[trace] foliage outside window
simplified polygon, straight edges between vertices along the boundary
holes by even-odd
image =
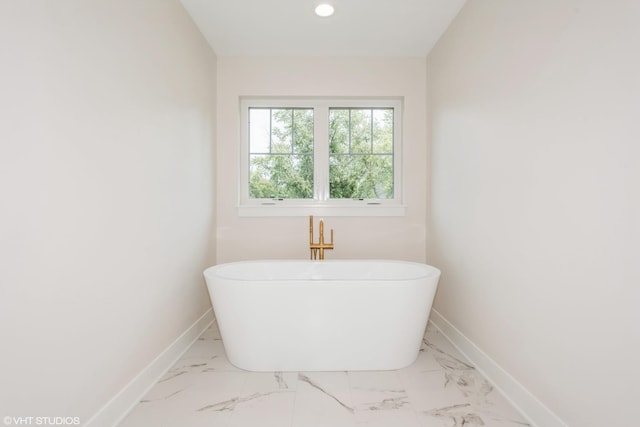
[[[284,199],[313,199],[313,109],[303,109],[249,108],[250,177],[249,186],[249,197],[255,199],[267,198]]]
[[[319,98],[315,99],[246,99],[241,102],[242,143],[240,208],[243,215],[299,215],[304,213],[347,215],[398,215],[404,213],[400,198],[400,131],[401,103],[399,99],[364,100],[331,99]]]
[[[393,198],[394,185],[393,176],[393,108],[376,108],[372,109],[354,108],[331,108],[329,112],[330,142],[330,198],[385,199]]]

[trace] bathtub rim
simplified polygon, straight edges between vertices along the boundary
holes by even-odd
[[[410,281],[424,279],[439,279],[441,275],[441,270],[429,264],[413,261],[390,259],[382,259],[364,258],[362,259],[342,259],[320,260],[298,259],[258,259],[234,261],[217,264],[206,268],[203,272],[205,279],[210,278],[212,279],[217,278],[242,282],[261,282],[275,280],[284,282],[307,281],[315,282],[320,281],[334,282],[341,281],[355,282],[368,281],[381,283],[395,281]],[[285,278],[270,279],[264,278],[240,278],[222,274],[215,274],[226,267],[253,264],[257,264],[262,263],[273,264],[278,263],[315,264],[341,264],[354,263],[358,264],[373,263],[383,263],[403,265],[408,265],[424,269],[424,274],[418,274],[414,276],[403,278],[377,278],[373,277],[351,278],[318,278],[307,277]]]

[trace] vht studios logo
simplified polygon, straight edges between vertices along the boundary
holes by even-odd
[[[47,426],[56,425],[80,425],[80,417],[51,417],[31,416],[25,417],[5,416],[3,420],[5,425],[43,425]]]

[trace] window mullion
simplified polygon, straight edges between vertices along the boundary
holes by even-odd
[[[374,152],[373,146],[374,142],[374,111],[372,108],[370,111],[370,144],[369,150],[370,148],[370,154],[373,154]]]
[[[269,154],[273,154],[273,109],[270,108],[269,111]]]
[[[292,130],[291,135],[290,150],[290,154],[292,159],[295,153],[294,147],[295,143],[295,125],[296,127],[295,118],[295,110],[293,107],[291,110],[291,128]]]
[[[329,198],[329,110],[327,106],[315,107],[314,114],[314,199],[321,201],[327,201]]]

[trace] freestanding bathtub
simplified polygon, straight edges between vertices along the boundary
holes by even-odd
[[[417,358],[435,294],[441,271],[429,265],[404,261],[366,260],[307,261],[303,260],[264,260],[238,262],[216,265],[205,270],[204,274],[223,342],[229,361],[239,368],[251,371],[312,371],[387,370],[398,369],[412,364]]]

